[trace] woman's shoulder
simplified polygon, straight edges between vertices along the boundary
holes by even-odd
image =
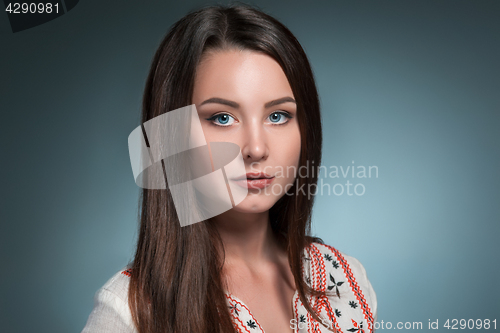
[[[366,277],[366,271],[364,267],[358,259],[345,253],[330,245],[322,243],[316,242],[312,242],[306,250],[309,254],[310,258],[314,258],[316,262],[321,261],[318,257],[321,257],[323,262],[328,265],[335,269],[342,267],[342,270],[353,270],[357,272],[356,276]]]
[[[127,265],[118,271],[110,278],[106,282],[94,295],[94,306],[85,326],[82,333],[93,332],[127,332],[134,333],[136,332],[128,304],[128,291],[130,280],[130,267]]]
[[[113,276],[107,280],[105,284],[100,288],[98,292],[101,291],[106,291],[111,293],[123,301],[128,303],[128,290],[130,281],[131,269],[129,265],[128,265],[115,272]]]
[[[330,245],[323,243],[317,242],[313,242],[306,248],[306,252],[310,259],[314,259],[315,262],[322,262],[330,266],[335,269],[339,269],[341,266],[343,270],[354,270],[357,272],[362,273],[356,275],[366,276],[366,271],[364,267],[358,259],[345,253]]]
[[[364,314],[363,317],[372,322],[376,320],[377,312],[377,301],[376,294],[368,278],[367,272],[361,262],[356,258],[340,251],[331,245],[317,242],[312,242],[306,249],[306,258],[310,263],[308,271],[309,275],[308,277],[314,287],[333,292],[334,296],[332,296],[337,304],[340,302],[349,310],[361,309]]]

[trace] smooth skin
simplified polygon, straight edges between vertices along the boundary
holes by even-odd
[[[280,247],[272,232],[269,220],[269,210],[285,193],[285,189],[290,188],[294,181],[296,173],[290,170],[297,170],[300,156],[301,139],[296,115],[297,109],[291,87],[281,67],[273,58],[261,53],[245,50],[224,50],[205,54],[197,69],[193,94],[193,102],[196,106],[207,142],[230,142],[240,145],[247,172],[264,171],[275,178],[267,190],[250,189],[246,198],[231,210],[212,218],[223,240],[225,251],[224,277],[227,290],[246,304],[266,333],[293,332],[289,321],[294,318],[292,300],[296,288],[285,249]]]

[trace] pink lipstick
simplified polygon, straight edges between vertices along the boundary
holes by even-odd
[[[242,177],[233,179],[239,186],[248,188],[249,189],[261,189],[266,187],[270,185],[274,179],[274,176],[271,176],[263,172],[253,172],[248,174],[247,172],[246,177]]]

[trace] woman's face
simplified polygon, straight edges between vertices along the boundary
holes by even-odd
[[[192,102],[196,106],[205,136],[207,142],[231,142],[237,144],[241,150],[247,174],[247,179],[236,180],[240,186],[249,188],[247,197],[233,209],[240,212],[254,213],[267,211],[290,189],[294,181],[300,156],[301,140],[297,118],[297,108],[292,91],[284,72],[274,59],[264,54],[251,51],[229,50],[206,54],[197,68]]]

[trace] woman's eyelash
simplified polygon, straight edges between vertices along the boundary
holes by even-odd
[[[275,114],[278,114],[287,118],[287,121],[284,122],[280,123],[273,123],[273,125],[284,125],[289,122],[288,121],[290,119],[294,117],[288,112],[286,111],[275,111],[270,114],[268,118]]]
[[[217,113],[219,114],[215,114],[208,118],[205,119],[209,121],[213,124],[217,126],[224,127],[230,126],[228,125],[222,124],[218,124],[214,121],[217,119],[221,117],[222,116],[226,116],[232,118],[234,123],[234,117],[227,113]],[[229,119],[228,120],[229,122]]]
[[[271,114],[276,113],[281,114],[288,118],[289,119],[293,118],[293,117],[289,112],[285,111],[277,111],[275,112],[274,112]]]

